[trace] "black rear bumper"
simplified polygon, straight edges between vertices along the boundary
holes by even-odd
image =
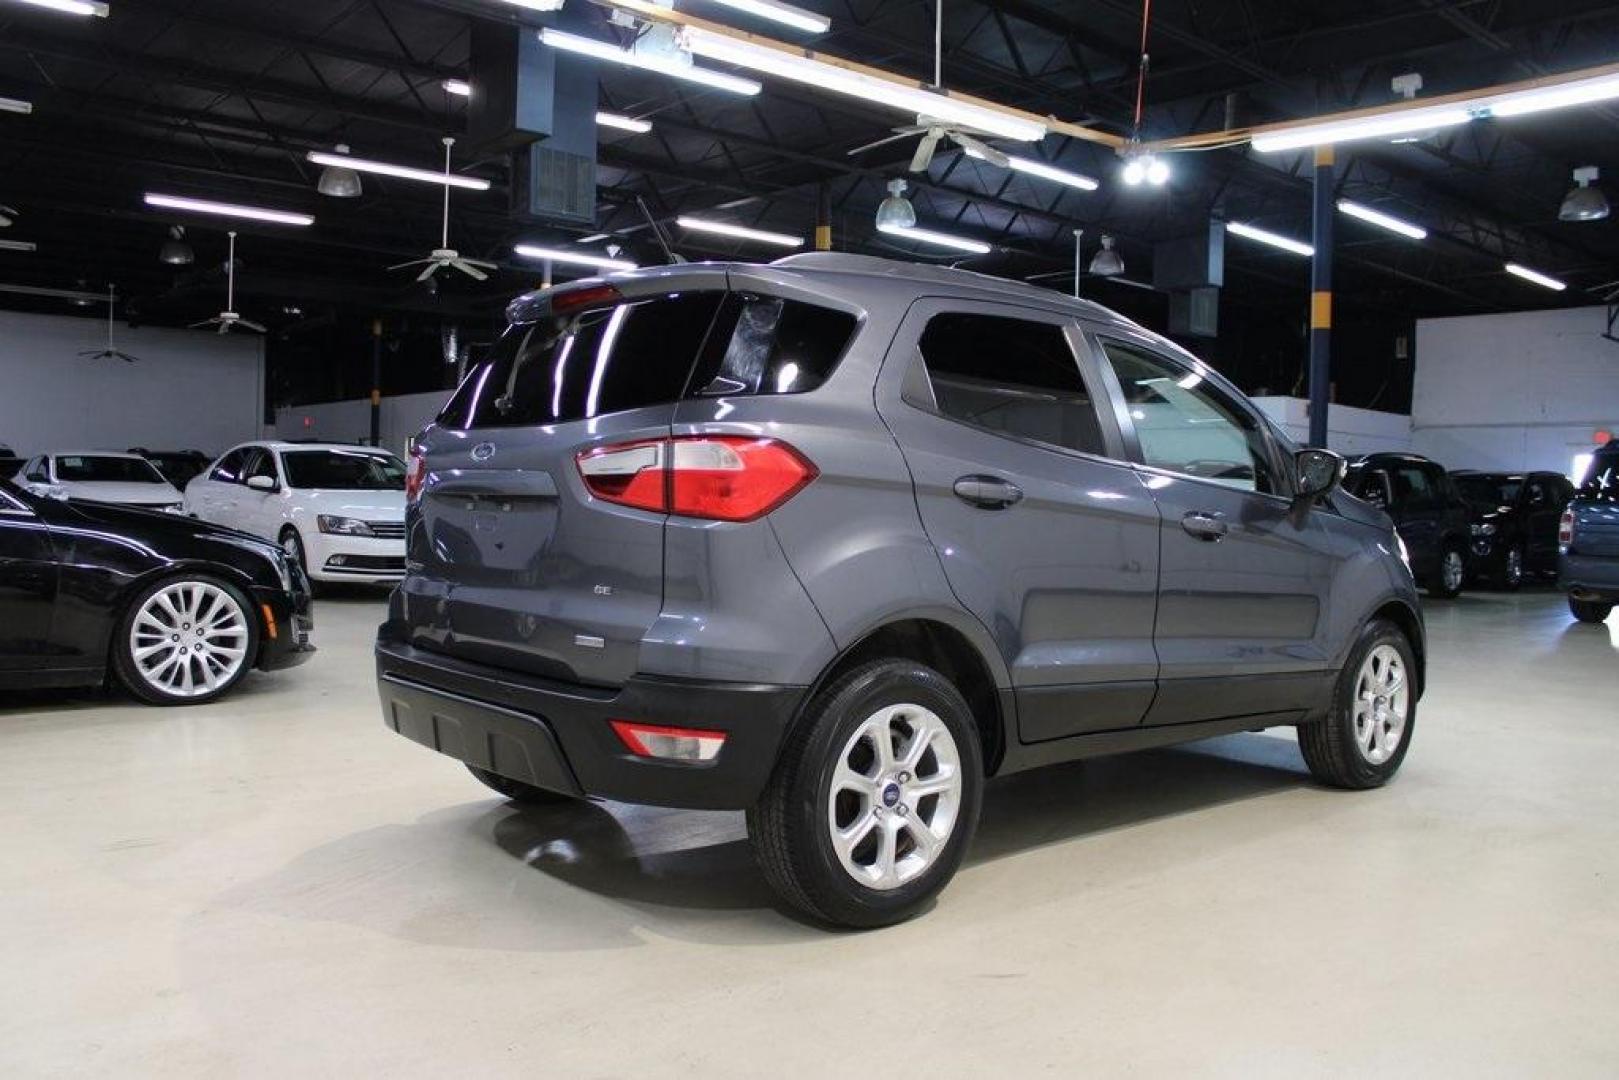
[[[545,789],[641,804],[700,809],[743,809],[753,805],[768,779],[786,731],[805,693],[804,687],[710,682],[638,676],[616,691],[556,682],[430,652],[390,638],[386,623],[376,645],[377,678],[385,721],[396,733],[463,762]],[[724,731],[728,737],[716,761],[699,764],[656,761],[631,755],[609,725],[609,719],[627,719],[669,726]]]

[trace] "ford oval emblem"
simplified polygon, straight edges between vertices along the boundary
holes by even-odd
[[[475,462],[485,462],[491,459],[496,453],[496,448],[494,444],[489,442],[483,442],[475,446],[471,451],[471,456]]]

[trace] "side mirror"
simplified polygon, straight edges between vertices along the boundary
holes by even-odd
[[[1337,453],[1319,449],[1298,450],[1295,455],[1296,487],[1300,499],[1314,499],[1328,494],[1341,483],[1346,467],[1345,459]]]
[[[275,492],[278,488],[277,482],[272,478],[267,476],[258,475],[248,478],[246,484],[250,489],[261,492],[270,493]]]

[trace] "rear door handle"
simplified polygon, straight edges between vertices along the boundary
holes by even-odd
[[[1012,483],[991,475],[968,475],[955,480],[953,490],[957,497],[974,506],[986,509],[1004,509],[1013,506],[1023,498],[1023,491]]]
[[[1228,534],[1229,527],[1216,513],[1195,511],[1182,516],[1181,523],[1183,530],[1197,539],[1208,542],[1218,542]]]

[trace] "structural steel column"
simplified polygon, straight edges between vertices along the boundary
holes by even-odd
[[[381,431],[382,331],[382,319],[374,319],[372,329],[373,340],[372,359],[372,386],[370,398],[370,441],[372,446],[379,446]]]
[[[1309,398],[1309,442],[1312,447],[1327,448],[1331,374],[1332,276],[1334,207],[1334,153],[1331,145],[1316,147],[1313,200],[1313,245],[1308,394]]]

